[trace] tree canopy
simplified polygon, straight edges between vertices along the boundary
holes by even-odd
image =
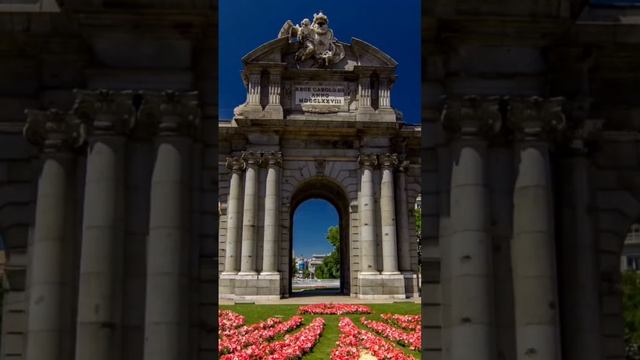
[[[333,245],[334,249],[323,261],[320,265],[317,266],[315,276],[319,279],[336,279],[340,277],[340,234],[338,226],[330,226],[327,232],[326,238],[329,243]]]

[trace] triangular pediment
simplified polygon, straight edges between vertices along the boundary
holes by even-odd
[[[353,37],[351,44],[339,42],[343,45],[345,52],[345,56],[339,63],[329,65],[327,69],[342,70],[353,70],[355,66],[377,68],[394,68],[399,64],[390,56],[374,46],[362,40]],[[244,56],[242,60],[245,65],[249,64],[268,63],[285,63],[291,68],[300,68],[313,67],[314,63],[310,60],[301,63],[297,63],[294,58],[294,54],[299,48],[298,43],[291,43],[288,38],[283,37],[272,40],[261,45]]]

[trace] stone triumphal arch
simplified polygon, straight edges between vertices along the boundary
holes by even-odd
[[[390,95],[397,64],[390,56],[364,41],[353,38],[350,44],[337,41],[324,14],[320,13],[296,26],[290,20],[283,26],[277,38],[262,45],[243,57],[243,79],[247,89],[247,101],[236,108],[232,122],[221,122],[219,127],[220,261],[220,293],[222,297],[237,299],[270,299],[288,297],[291,291],[291,232],[293,213],[300,203],[311,198],[322,198],[334,205],[340,217],[341,239],[341,281],[343,293],[365,299],[418,297],[418,256],[413,209],[420,192],[420,127],[404,124],[401,113],[391,107]]]

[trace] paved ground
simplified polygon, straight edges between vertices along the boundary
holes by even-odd
[[[339,289],[318,289],[299,292],[294,292],[294,296],[277,300],[259,300],[254,302],[257,304],[305,304],[326,303],[377,304],[392,303],[396,302],[413,303],[420,303],[422,299],[390,300],[365,300],[339,294]],[[232,305],[237,302],[231,300],[219,299],[219,304],[224,305]],[[249,303],[240,301],[239,301],[236,303]]]
[[[340,288],[340,279],[292,279],[292,286],[294,290],[302,288]]]

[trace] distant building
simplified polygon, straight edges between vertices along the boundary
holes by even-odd
[[[640,224],[633,224],[625,240],[622,252],[621,259],[621,271],[629,270],[640,271]]]
[[[321,264],[328,255],[329,254],[314,254],[311,259],[308,260],[308,268],[312,275],[312,277],[315,277],[315,274],[317,266]]]

